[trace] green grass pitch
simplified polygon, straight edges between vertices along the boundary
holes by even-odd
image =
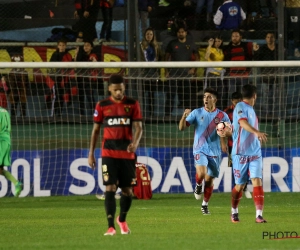
[[[0,202],[1,212],[0,226],[1,230],[0,249],[114,249],[120,250],[135,249],[143,250],[150,249],[232,249],[300,249],[300,238],[296,238],[276,240],[263,239],[263,233],[296,232],[300,237],[300,193],[265,193],[265,203],[264,216],[269,223],[261,224],[255,224],[255,211],[253,200],[244,198],[240,202],[239,211],[241,223],[233,224],[230,220],[230,193],[214,193],[209,204],[211,216],[203,216],[200,210],[201,202],[194,199],[193,194],[154,194],[152,200],[134,200],[127,218],[128,224],[133,234],[122,236],[116,224],[117,236],[103,236],[107,226],[104,209],[104,201],[97,200],[95,196],[79,196],[36,198],[31,197],[23,198],[2,198]],[[117,215],[119,210],[119,200],[118,202]]]

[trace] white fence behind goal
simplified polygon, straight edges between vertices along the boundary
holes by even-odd
[[[300,149],[300,137],[298,132],[300,84],[300,63],[296,61],[266,62],[220,62],[216,63],[200,62],[163,62],[149,63],[145,62],[79,63],[0,63],[2,78],[0,90],[1,105],[7,108],[11,114],[12,126],[12,165],[9,169],[24,182],[24,190],[20,196],[40,196],[102,193],[104,189],[102,182],[100,149],[96,153],[98,160],[98,169],[94,172],[88,167],[87,160],[90,137],[93,124],[93,110],[97,101],[107,97],[107,82],[111,73],[120,73],[124,75],[126,86],[126,94],[140,101],[144,119],[144,134],[137,152],[139,161],[147,164],[152,178],[152,187],[154,192],[169,193],[193,193],[195,174],[192,150],[193,140],[193,129],[191,128],[183,132],[178,131],[178,122],[185,108],[196,108],[202,106],[203,89],[207,86],[217,88],[219,95],[217,107],[223,109],[229,105],[232,92],[239,91],[242,85],[247,83],[256,84],[258,91],[258,99],[254,107],[260,123],[260,130],[268,133],[268,143],[263,145],[264,189],[268,192],[300,192],[300,158],[298,157]],[[231,168],[227,167],[227,156],[224,154],[219,178],[215,181],[214,191],[230,193],[232,184]],[[11,195],[11,185],[0,175],[0,197]],[[223,67],[226,71],[223,77],[206,74],[204,68]],[[185,70],[192,67],[197,68],[197,73],[194,77],[186,75]],[[228,75],[230,67],[239,67],[239,75],[233,76]],[[166,67],[170,75],[166,78],[165,71]],[[101,141],[100,135],[98,147]]]

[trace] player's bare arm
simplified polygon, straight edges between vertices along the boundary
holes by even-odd
[[[186,117],[191,113],[191,109],[185,109],[184,113],[183,114],[179,123],[179,130],[182,131],[187,127],[186,124]]]
[[[134,121],[133,123],[134,133],[133,142],[128,145],[127,150],[129,152],[135,152],[138,146],[143,132],[142,127],[142,122],[140,121]]]
[[[220,137],[221,148],[222,152],[227,153],[228,153],[227,140],[227,138],[225,137]]]
[[[258,137],[261,142],[266,142],[267,140],[267,134],[263,132],[261,132],[256,129],[249,124],[248,121],[244,120],[240,120],[239,122],[241,127],[249,132],[254,134]]]
[[[94,169],[96,168],[96,160],[94,155],[94,151],[97,143],[100,132],[100,124],[94,123],[94,125],[91,136],[90,146],[88,158],[88,163],[91,168]]]

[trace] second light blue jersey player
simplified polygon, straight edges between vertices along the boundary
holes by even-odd
[[[252,106],[245,102],[239,102],[236,106],[233,113],[233,131],[232,135],[233,141],[232,155],[241,155],[248,156],[261,157],[261,149],[260,142],[257,136],[253,133],[251,133],[241,127],[239,123],[242,120],[246,120],[253,127],[258,130],[258,120],[255,112]]]
[[[193,149],[193,154],[195,155],[201,152],[202,153],[208,156],[217,156],[217,157],[221,156],[221,152],[220,139],[216,132],[216,126],[220,121],[224,121],[230,123],[230,119],[226,113],[216,108],[213,112],[208,112],[204,107],[193,110],[186,119],[189,125],[195,125],[195,131]]]
[[[256,216],[255,223],[266,223],[266,220],[262,216],[264,205],[264,195],[262,177],[263,168],[261,148],[261,143],[266,142],[267,140],[267,134],[258,130],[258,120],[253,108],[257,99],[257,87],[251,84],[245,84],[242,88],[243,101],[238,103],[235,107],[233,114],[233,131],[232,135],[233,139],[232,158],[233,167],[233,172],[235,180],[235,184],[231,194],[231,220],[234,224],[239,222],[239,216],[238,205],[241,199],[244,187],[248,180],[250,174],[251,181],[253,186],[253,197],[256,209]]]

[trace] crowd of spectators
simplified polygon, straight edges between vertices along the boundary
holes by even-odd
[[[240,29],[253,31],[254,30],[251,24],[255,19],[266,18],[277,18],[277,0],[259,0],[251,1],[229,0],[174,0],[170,1],[146,0],[137,0],[137,11],[136,19],[140,21],[140,30],[143,35],[149,24],[156,29],[162,29],[162,23],[166,23],[172,16],[178,16],[179,18],[186,19],[188,24],[188,29],[205,30],[211,29],[214,30],[227,30]],[[77,31],[83,39],[95,41],[99,38],[101,42],[108,42],[112,41],[111,35],[113,19],[114,19],[113,12],[116,2],[115,0],[75,0],[75,10],[74,17],[79,20],[73,26],[73,30]],[[99,37],[95,28],[99,10],[101,11],[103,23]],[[152,25],[157,21],[158,25]]]
[[[244,21],[250,13],[256,12],[257,17],[263,17],[276,18],[276,0],[256,1],[260,9],[254,9],[253,5],[245,3],[248,1],[234,1],[200,0],[182,1],[182,6],[186,7],[195,6],[195,19],[201,16],[204,8],[206,8],[206,22],[213,22],[216,26],[216,30],[227,30],[230,34],[230,39],[223,38],[222,32],[213,33],[203,41],[201,46],[195,45],[199,40],[190,33],[185,19],[175,18],[165,38],[158,42],[155,30],[148,26],[149,20],[149,15],[158,4],[163,8],[172,5],[172,1],[138,0],[138,18],[141,22],[142,40],[140,45],[142,61],[249,61],[278,60],[278,51],[275,32],[271,31],[266,32],[265,44],[259,44],[255,42],[246,41],[241,28]],[[184,68],[164,69],[162,74],[159,69],[142,69],[143,83],[143,94],[148,96],[145,100],[145,106],[150,108],[147,112],[151,116],[155,115],[155,97],[154,92],[161,91],[165,93],[164,116],[170,116],[174,114],[175,108],[194,108],[198,105],[196,101],[201,93],[201,88],[212,87],[218,91],[220,100],[218,104],[221,109],[227,106],[233,92],[240,91],[242,86],[251,81],[251,69],[243,67],[230,68],[206,68],[202,80],[196,80],[200,70],[196,68]],[[94,49],[94,44],[98,42],[98,38],[95,26],[99,9],[101,10],[104,20],[100,35],[100,44],[105,41],[111,42],[111,31],[113,19],[113,0],[84,1],[75,0],[75,11],[74,16],[79,19],[75,26],[78,31],[78,41],[84,42],[83,46],[77,47],[74,58],[66,51],[66,41],[58,41],[57,51],[52,55],[50,61],[62,61],[95,62],[100,59]],[[100,71],[94,70],[85,70],[77,69],[76,85],[79,93],[79,115],[90,115],[96,103],[93,92],[93,86]],[[53,99],[53,115],[61,116],[68,87],[69,81],[62,76],[68,73],[65,69],[52,74],[54,84],[51,95]],[[258,88],[262,95],[267,107],[275,101],[277,81],[275,69],[268,68],[268,76],[271,70],[274,77],[263,77],[259,79]],[[26,95],[20,95],[11,99],[12,114],[16,115],[16,105],[20,104],[20,115],[26,116]],[[13,91],[13,79],[8,78],[1,81],[8,83],[0,85],[0,92]],[[205,53],[201,56],[199,52],[205,42]],[[214,9],[215,4],[220,4],[218,8]]]
[[[161,79],[160,69],[145,69],[141,71],[144,80],[142,85],[145,98],[145,107],[147,107],[149,116],[155,116],[155,92],[159,91],[164,92],[165,96],[164,107],[164,115],[168,117],[176,113],[175,109],[196,108],[198,104],[197,101],[200,90],[207,87],[211,87],[215,89],[219,92],[219,101],[218,105],[221,109],[227,106],[233,92],[240,91],[242,86],[250,82],[251,69],[242,67],[222,68],[207,68],[203,78],[197,78],[199,69],[195,68],[164,68],[164,80]],[[162,50],[161,46],[157,41],[155,35],[155,31],[150,27],[145,30],[143,39],[140,45],[142,57],[141,60],[150,62],[161,61],[197,61],[201,60],[212,61],[224,61],[276,60],[278,57],[278,50],[276,45],[274,33],[270,32],[266,33],[266,45],[260,45],[256,43],[242,41],[242,34],[239,29],[231,31],[231,41],[225,41],[227,45],[223,45],[224,40],[220,35],[214,36],[207,40],[207,48],[202,59],[199,52],[201,48],[195,44],[193,36],[188,34],[188,30],[183,21],[176,28],[176,37],[168,42],[164,50]],[[76,85],[78,92],[79,114],[83,116],[91,115],[96,103],[93,86],[98,83],[98,76],[101,70],[93,69],[88,70],[84,69],[76,69]],[[71,95],[69,85],[71,81],[70,75],[71,73],[64,69],[50,73],[54,84],[51,88],[52,103],[52,115],[57,116],[61,116],[63,112],[65,93]],[[94,44],[92,41],[84,40],[83,46],[77,47],[75,55],[73,58],[66,50],[67,43],[63,40],[58,42],[57,49],[51,57],[50,61],[57,62],[61,61],[64,62],[74,61],[81,62],[94,62],[98,61],[98,56],[94,49]],[[16,106],[20,101],[20,115],[26,116],[26,97],[21,90],[25,90],[25,84],[23,79],[16,80],[18,75],[25,76],[16,71],[11,73],[15,78],[10,77],[6,80],[8,89],[15,93],[15,97],[10,101],[12,111],[12,115],[16,115]],[[267,102],[266,108],[274,102],[276,83],[276,73],[273,77],[263,77],[259,85],[259,89],[265,98],[261,98]],[[13,86],[20,86],[16,91]]]
[[[190,61],[194,60],[219,61],[250,61],[254,60],[263,61],[267,61],[278,60],[278,49],[276,42],[275,33],[268,31],[265,35],[265,44],[257,44],[257,42],[245,41],[243,38],[243,33],[238,29],[231,30],[231,39],[226,41],[220,34],[206,40],[208,46],[202,59],[199,52],[201,47],[196,46],[192,35],[188,38],[188,32],[183,22],[176,27],[176,37],[168,41],[162,50],[165,54],[164,61]],[[201,93],[201,89],[211,87],[217,90],[219,94],[219,100],[218,107],[225,108],[228,104],[232,93],[241,91],[242,86],[252,81],[253,72],[251,68],[241,67],[232,67],[227,69],[221,68],[209,68],[205,69],[204,80],[195,80],[195,77],[199,75],[196,68],[187,68],[165,69],[165,80],[163,85],[166,98],[165,103],[165,115],[168,116],[174,112],[174,94],[177,93],[177,108],[194,108],[195,103],[189,101],[198,99],[195,93]],[[278,84],[275,69],[268,68],[256,73],[260,73],[267,76],[258,79],[257,85],[259,90],[263,97],[265,109],[269,109],[274,106]],[[146,92],[152,90],[148,88]],[[152,110],[150,114],[154,114]]]

